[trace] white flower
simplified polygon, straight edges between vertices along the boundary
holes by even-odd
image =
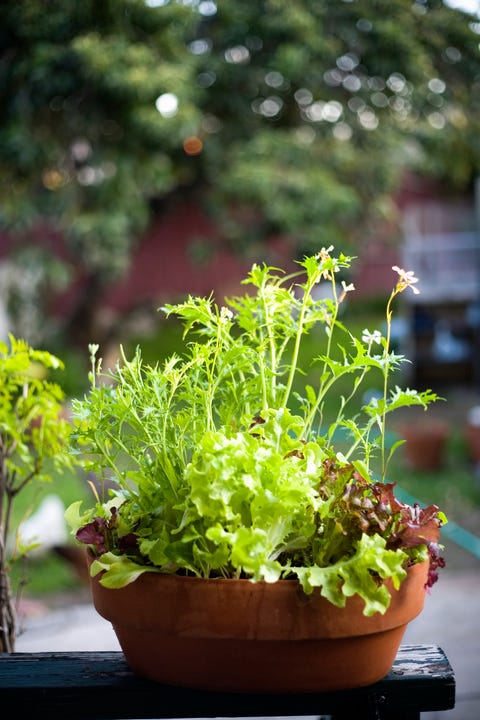
[[[220,320],[221,322],[225,322],[232,319],[233,317],[233,312],[228,308],[224,306],[222,306],[220,310]]]
[[[330,253],[335,248],[332,244],[328,248],[322,247],[321,251],[315,256],[319,262],[320,266],[327,265],[320,274],[322,278],[328,280],[332,280],[332,274],[335,270],[335,267],[332,268],[332,259]]]
[[[321,260],[326,258],[330,256],[330,254],[334,249],[334,247],[335,246],[331,245],[327,248],[323,247],[317,255],[316,257]]]
[[[355,290],[353,283],[351,283],[347,285],[345,281],[342,280],[342,291],[338,299],[339,303],[343,302],[348,292]]]
[[[364,329],[362,333],[362,341],[371,346],[374,343],[381,344],[382,339],[382,335],[380,331],[376,330],[371,333],[368,329]]]
[[[419,294],[420,292],[418,288],[414,287],[414,284],[418,282],[418,278],[415,276],[413,271],[406,271],[401,268],[397,266],[392,266],[393,270],[398,273],[399,277],[396,288],[398,292],[402,292],[409,286],[415,294]]]
[[[347,285],[345,281],[342,280],[342,284],[343,292],[346,293],[350,292],[355,290],[355,287],[353,283],[351,283]]]

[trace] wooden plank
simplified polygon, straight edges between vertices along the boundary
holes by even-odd
[[[14,707],[17,716],[34,711],[38,715],[46,714],[51,719],[67,717],[71,720],[87,719],[166,718],[251,717],[331,715],[336,718],[351,717],[353,709],[357,718],[416,718],[421,711],[445,710],[455,706],[455,680],[453,671],[443,650],[437,646],[421,645],[401,646],[391,672],[379,682],[364,688],[339,692],[295,694],[244,694],[209,692],[162,685],[135,676],[128,667],[121,652],[81,652],[0,654],[0,693],[5,706]]]

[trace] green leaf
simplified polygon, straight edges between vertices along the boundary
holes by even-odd
[[[100,582],[104,587],[113,589],[124,587],[133,582],[145,572],[159,572],[158,568],[138,564],[130,560],[124,556],[118,556],[109,551],[93,561],[90,567],[90,575],[94,577],[103,571]]]
[[[385,585],[377,580],[377,576],[380,580],[392,579],[394,588],[398,588],[400,583],[406,576],[404,565],[408,555],[400,550],[387,550],[385,540],[378,535],[371,537],[363,534],[355,552],[351,557],[342,559],[329,567],[305,567],[292,569],[299,579],[305,592],[310,593],[317,587],[321,589],[321,594],[334,604],[343,608],[347,597],[357,594],[365,601],[364,615],[370,616],[378,612],[384,615],[390,603],[391,596]]]

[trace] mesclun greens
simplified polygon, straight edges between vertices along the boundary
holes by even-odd
[[[187,301],[162,308],[167,315],[176,315],[184,324],[185,356],[170,356],[161,367],[143,364],[140,349],[131,360],[124,357],[115,369],[102,374],[96,346],[91,345],[91,388],[85,399],[74,401],[74,448],[87,468],[106,484],[101,498],[85,513],[77,502],[68,509],[67,517],[79,541],[88,544],[96,556],[91,573],[103,572],[101,583],[114,589],[134,581],[143,572],[182,573],[205,577],[247,578],[272,582],[285,578],[298,578],[306,594],[317,588],[333,603],[340,606],[355,592],[365,600],[365,615],[386,611],[391,596],[382,580],[390,577],[396,589],[406,575],[407,564],[431,559],[430,584],[436,579],[435,569],[442,564],[438,545],[439,529],[445,518],[435,505],[423,510],[400,503],[394,496],[394,485],[383,482],[390,455],[385,444],[386,416],[396,409],[410,405],[426,406],[438,398],[433,393],[390,387],[390,375],[406,360],[390,350],[392,301],[409,286],[416,292],[414,275],[397,268],[398,280],[387,303],[386,336],[365,330],[360,338],[353,335],[339,319],[340,306],[352,286],[337,282],[338,273],[351,267],[351,258],[328,249],[299,262],[298,273],[286,275],[273,267],[254,265],[245,281],[251,291],[219,308],[211,298],[189,297]],[[315,328],[321,328],[318,355],[312,363],[316,384],[305,384],[302,394],[294,389],[308,369],[300,367],[302,339]],[[374,370],[383,381],[384,395],[365,404],[359,415],[349,416],[353,397],[363,390],[365,377]],[[336,418],[325,426],[323,409],[327,400],[336,400]],[[382,482],[374,479],[371,460],[379,455],[384,475]],[[343,377],[351,376],[351,392],[343,397],[336,388]],[[335,440],[338,429],[345,435],[340,452]],[[331,293],[317,293],[320,284],[328,286]]]

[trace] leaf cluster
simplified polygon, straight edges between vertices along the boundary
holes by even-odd
[[[395,586],[404,578],[406,564],[426,558],[427,546],[435,550],[442,518],[433,506],[427,512],[413,511],[394,499],[393,487],[373,480],[371,458],[378,454],[386,471],[385,420],[388,413],[413,403],[425,407],[436,398],[435,394],[389,386],[389,377],[405,359],[390,351],[389,336],[366,331],[357,339],[339,319],[339,309],[351,287],[337,284],[338,273],[350,266],[352,259],[342,253],[333,257],[330,248],[300,261],[298,274],[286,275],[274,267],[254,265],[245,280],[250,291],[219,307],[212,298],[190,297],[183,303],[163,307],[165,313],[180,318],[184,326],[185,354],[171,356],[160,366],[144,365],[139,348],[132,359],[123,358],[116,368],[103,374],[96,356],[97,346],[91,346],[91,389],[84,399],[74,401],[73,447],[87,469],[96,472],[103,487],[93,507],[83,513],[79,502],[70,507],[67,517],[78,538],[99,555],[92,572],[103,570],[102,583],[115,588],[132,581],[141,571],[189,573],[205,577],[239,577],[272,582],[296,576],[307,593],[317,586],[330,601],[342,605],[349,594],[361,594],[367,614],[385,609],[390,596],[378,579],[392,578]],[[384,396],[366,403],[358,417],[349,410],[370,371],[384,380]],[[305,383],[303,394],[295,389],[308,370],[302,366],[302,339],[311,332],[318,332],[319,351],[308,371],[317,384]],[[387,304],[387,328],[394,297],[408,286],[402,275]],[[324,424],[324,403],[332,397],[336,402],[336,416]],[[337,389],[340,378],[351,378],[351,394],[342,397]],[[337,440],[338,430],[346,437],[340,452]]]
[[[16,614],[9,578],[9,572],[12,562],[33,547],[20,546],[15,538],[12,546],[12,512],[15,499],[30,482],[46,482],[51,480],[51,474],[54,469],[72,466],[73,460],[68,451],[68,439],[71,426],[64,414],[64,395],[60,386],[48,378],[48,372],[63,368],[62,360],[46,351],[34,349],[25,341],[10,335],[8,343],[0,343],[0,619],[0,650],[11,651],[14,643]]]

